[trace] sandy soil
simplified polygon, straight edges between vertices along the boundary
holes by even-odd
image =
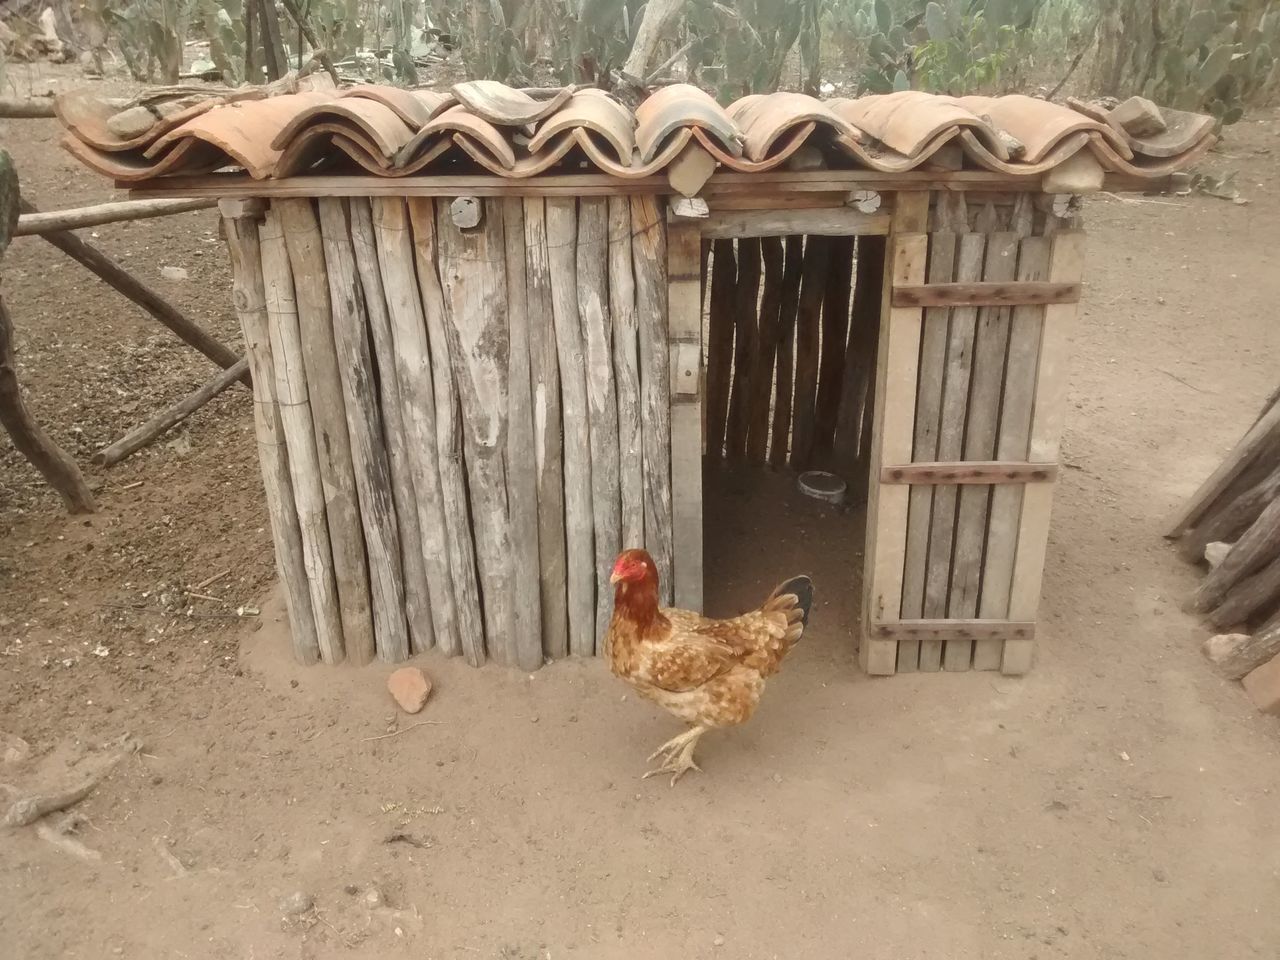
[[[725,613],[758,601],[780,577],[808,568],[821,592],[811,629],[749,726],[704,740],[703,770],[678,784],[638,780],[648,751],[677,731],[674,721],[631,696],[597,663],[562,663],[530,676],[425,656],[437,688],[420,726],[396,717],[382,685],[387,669],[299,669],[287,658],[245,392],[232,390],[163,443],[108,471],[88,467],[103,509],[90,519],[69,519],[4,439],[0,446],[0,730],[31,742],[31,760],[0,768],[0,782],[22,783],[128,731],[147,744],[77,809],[88,819],[79,836],[103,858],[89,863],[57,850],[26,828],[0,834],[0,940],[14,957],[743,958],[1276,957],[1280,936],[1279,722],[1255,713],[1237,686],[1217,680],[1198,655],[1203,629],[1177,607],[1197,578],[1160,539],[1162,523],[1241,433],[1276,380],[1280,199],[1273,178],[1280,123],[1272,113],[1238,125],[1210,167],[1238,171],[1247,206],[1204,198],[1090,201],[1089,291],[1076,340],[1071,404],[1035,672],[1020,680],[989,674],[919,675],[872,681],[857,672],[853,632],[859,518],[802,499],[778,476],[733,474],[708,477],[708,609]],[[211,375],[211,366],[36,238],[15,241],[4,262],[3,289],[15,318],[23,377],[34,412],[80,460]],[[239,342],[211,212],[98,230],[102,244],[229,343]],[[50,207],[108,198],[110,190],[58,152],[53,122],[25,121],[0,130],[32,198]],[[312,911],[285,917],[280,900],[299,890],[314,900]],[[182,284],[159,279],[166,263],[191,272]]]

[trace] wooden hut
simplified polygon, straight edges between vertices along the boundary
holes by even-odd
[[[620,547],[643,544],[657,559],[669,602],[702,607],[702,459],[727,457],[788,470],[831,468],[868,497],[860,665],[869,672],[1030,668],[1063,416],[1067,342],[1080,298],[1083,255],[1077,196],[1091,191],[1151,189],[1213,144],[1210,119],[1158,109],[1138,136],[1105,111],[1018,96],[952,99],[911,92],[828,102],[790,93],[745,98],[725,108],[687,84],[663,88],[633,111],[600,90],[523,91],[476,81],[442,93],[378,87],[315,91],[206,107],[124,144],[102,135],[102,107],[92,123],[67,120],[69,151],[140,196],[219,197],[234,269],[234,295],[253,375],[260,459],[296,653],[302,662],[404,658],[424,649],[533,669],[549,658],[596,653],[610,612],[609,563]]]

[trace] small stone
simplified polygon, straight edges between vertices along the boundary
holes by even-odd
[[[314,905],[313,897],[302,891],[295,891],[282,899],[279,905],[283,914],[287,916],[296,916],[306,913],[312,909]]]
[[[719,947],[724,945],[726,941],[724,935],[716,935],[712,942],[714,947]]]
[[[30,746],[22,737],[12,736],[4,738],[3,762],[7,765],[17,764],[23,762],[30,756],[31,750]]]
[[[370,886],[364,895],[363,899],[366,906],[371,909],[380,907],[385,905],[385,897],[381,890],[375,886]]]
[[[393,672],[388,679],[387,683],[389,691],[400,707],[409,714],[415,714],[422,710],[432,691],[432,682],[419,667],[404,667]]]
[[[187,269],[179,267],[166,265],[161,267],[160,273],[163,279],[170,281],[177,282],[186,281],[189,276]]]
[[[352,896],[358,894],[359,888],[354,884],[348,884],[343,887],[345,893]]]
[[[1167,124],[1159,107],[1151,101],[1142,97],[1134,96],[1125,101],[1112,110],[1109,117],[1110,122],[1117,124],[1135,138],[1154,136],[1166,131]]]
[[[1165,883],[1167,879],[1166,875],[1160,868],[1154,868],[1152,871],[1153,878],[1159,883]]]

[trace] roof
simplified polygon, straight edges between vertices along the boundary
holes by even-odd
[[[58,98],[57,113],[66,130],[63,145],[85,165],[118,181],[133,183],[169,175],[205,173],[234,165],[256,179],[277,179],[310,173],[348,171],[385,177],[485,171],[512,180],[553,173],[603,173],[625,179],[659,174],[690,147],[707,152],[722,168],[742,172],[822,166],[890,174],[919,169],[992,171],[1009,175],[1040,175],[1087,150],[1106,172],[1153,180],[1187,168],[1214,144],[1213,118],[1171,109],[1160,110],[1166,129],[1153,137],[1133,137],[1103,109],[1075,102],[1064,105],[1022,95],[953,97],[910,91],[829,101],[787,92],[748,96],[723,107],[700,88],[681,83],[656,90],[633,111],[607,92],[592,88],[517,89],[492,81],[470,81],[444,92],[375,85],[310,90],[269,97],[249,93],[148,106],[155,123],[139,132],[133,106],[130,125],[113,121],[127,106],[79,91]]]

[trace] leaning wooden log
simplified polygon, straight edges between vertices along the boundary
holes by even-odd
[[[1280,498],[1271,503],[1241,537],[1219,565],[1207,575],[1193,596],[1191,607],[1195,612],[1205,612],[1219,605],[1228,593],[1239,581],[1262,568],[1280,554]]]
[[[284,588],[294,659],[309,666],[321,659],[314,610],[309,590],[300,529],[285,445],[285,437],[276,392],[262,264],[258,222],[265,208],[261,202],[228,200],[219,203],[226,227],[228,249],[232,265],[233,301],[243,331],[246,354],[253,376],[255,431],[279,577]]]
[[[1211,637],[1204,642],[1202,652],[1213,664],[1218,673],[1228,679],[1239,680],[1261,665],[1280,655],[1280,626],[1267,627],[1252,636],[1244,634],[1227,634]]]
[[[406,434],[404,419],[404,395],[401,389],[389,299],[402,294],[387,291],[382,275],[370,202],[364,198],[355,198],[349,202],[351,241],[367,316],[382,427],[382,439],[385,444],[403,580],[404,610],[411,651],[416,654],[431,648],[435,641],[428,573],[411,464],[410,442]],[[420,312],[417,318],[421,329]]]
[[[167,216],[216,206],[218,200],[209,198],[181,199],[158,198],[105,203],[89,207],[22,214],[13,236],[39,235],[53,231],[65,231],[107,224]]]
[[[480,223],[476,229],[460,230],[444,204],[437,205],[438,258],[451,363],[459,392],[471,512],[488,654],[504,665],[514,665],[516,658],[512,628],[512,551],[507,499],[506,459],[510,338],[505,270],[493,268],[505,264],[505,243],[501,201],[485,199]]]
[[[1259,571],[1238,581],[1226,594],[1221,603],[1209,613],[1208,619],[1217,628],[1226,629],[1246,622],[1280,604],[1280,558],[1274,559]]]
[[[320,656],[327,663],[338,663],[344,658],[342,626],[318,453],[312,419],[293,281],[279,214],[269,209],[259,231],[265,306],[274,375],[274,394],[278,407],[298,525],[306,582],[311,601]]]
[[[1205,546],[1213,542],[1233,541],[1256,520],[1266,506],[1280,496],[1280,465],[1259,482],[1237,496],[1215,503],[1194,528],[1184,534],[1178,544],[1180,553],[1188,560],[1197,561],[1204,557]]]
[[[584,338],[587,393],[590,422],[589,436],[591,456],[592,501],[594,529],[596,585],[595,634],[599,646],[613,610],[609,579],[611,564],[621,550],[621,519],[617,397],[615,389],[611,319],[608,313],[607,267],[609,212],[606,198],[582,198],[579,203],[577,246],[577,279],[580,317]]]
[[[638,325],[635,306],[635,285],[632,255],[630,205],[626,197],[615,196],[608,199],[609,225],[609,266],[608,271],[609,309],[613,325],[613,363],[617,389],[621,510],[621,541],[624,549],[644,543],[644,507]]]
[[[660,603],[671,604],[673,584],[673,551],[670,428],[670,360],[667,300],[667,255],[661,210],[653,196],[632,196],[631,201],[633,240],[633,262],[636,286],[636,307],[640,322],[641,392],[644,412],[643,447],[645,498],[645,546],[658,567],[661,586]]]
[[[51,439],[33,418],[25,405],[17,379],[12,342],[12,323],[4,300],[0,295],[0,419],[17,448],[62,498],[69,513],[76,514],[92,513],[97,509],[94,498],[74,460]]]
[[[366,293],[359,282],[346,203],[338,198],[321,198],[318,203],[327,282],[330,296],[332,329],[337,359],[369,575],[369,593],[376,651],[363,651],[386,662],[401,662],[409,657],[409,640],[405,612],[403,569],[389,465],[369,343],[369,324],[366,309]],[[361,666],[357,650],[347,652]]]
[[[240,358],[233,350],[220,342],[162,298],[159,294],[138,280],[99,250],[68,231],[52,231],[41,234],[44,239],[87,268],[114,289],[141,307],[185,342],[224,369],[233,366]],[[23,199],[21,209],[25,214],[38,212],[32,204]],[[247,371],[241,380],[249,386]]]
[[[761,275],[761,243],[759,238],[742,238],[738,241],[737,260],[737,279],[732,307],[734,328],[733,373],[725,441],[725,454],[728,459],[741,459],[746,451],[748,426],[754,386],[751,381],[752,359],[758,348],[758,300]]]
[[[511,630],[515,665],[528,672],[543,665],[542,624],[539,561],[535,411],[532,388],[523,200],[515,197],[502,199],[510,343],[508,381],[507,484],[511,547],[513,553]]]
[[[36,97],[34,98],[18,99],[6,98],[0,99],[0,119],[55,118],[54,97]]]
[[[585,350],[578,302],[576,248],[577,226],[576,200],[556,198],[546,201],[546,234],[563,409],[563,467],[565,507],[569,652],[577,656],[592,656],[595,648],[595,561],[588,403],[588,392],[584,363]]]
[[[272,209],[279,214],[291,267],[304,368],[325,503],[346,655],[359,663],[368,662],[376,652],[369,589],[369,577],[343,393],[319,222],[310,200],[303,199],[275,200]]]
[[[410,478],[398,484],[397,513],[401,531],[411,640],[421,647],[431,638],[445,656],[458,656],[462,651],[449,557],[440,470],[436,452],[436,405],[426,324],[415,270],[413,245],[405,202],[399,198],[375,198],[370,213],[389,327],[385,334],[379,329],[380,318],[374,314],[374,347],[379,365],[388,431],[394,428],[393,406],[401,411],[405,464]],[[414,598],[418,562],[422,567],[427,587],[421,601],[429,611],[430,625],[414,626],[420,622]],[[362,226],[357,231],[357,254],[363,249],[363,215],[358,204],[353,207],[353,220]],[[397,473],[397,441],[388,437],[393,476]],[[411,503],[402,505],[399,498],[411,497]]]
[[[548,247],[545,200],[539,198],[524,199],[526,301],[535,425],[535,464],[537,472],[538,535],[543,651],[554,660],[569,655],[566,577],[565,492],[562,461],[563,418]],[[629,274],[630,242],[629,207],[625,198],[619,198],[626,209],[625,238]],[[630,345],[636,347],[634,334]]]
[[[224,370],[176,403],[113,443],[95,453],[91,459],[94,464],[105,466],[113,466],[154,441],[241,379],[249,368],[249,362],[245,357],[232,366]]]
[[[454,378],[443,293],[437,263],[437,244],[434,202],[428,198],[412,198],[409,203],[416,272],[428,339],[434,399],[436,433],[435,444],[442,498],[441,503],[448,543],[447,553],[457,611],[457,626],[462,652],[471,666],[480,666],[485,660],[484,633],[464,470],[458,391]]]

